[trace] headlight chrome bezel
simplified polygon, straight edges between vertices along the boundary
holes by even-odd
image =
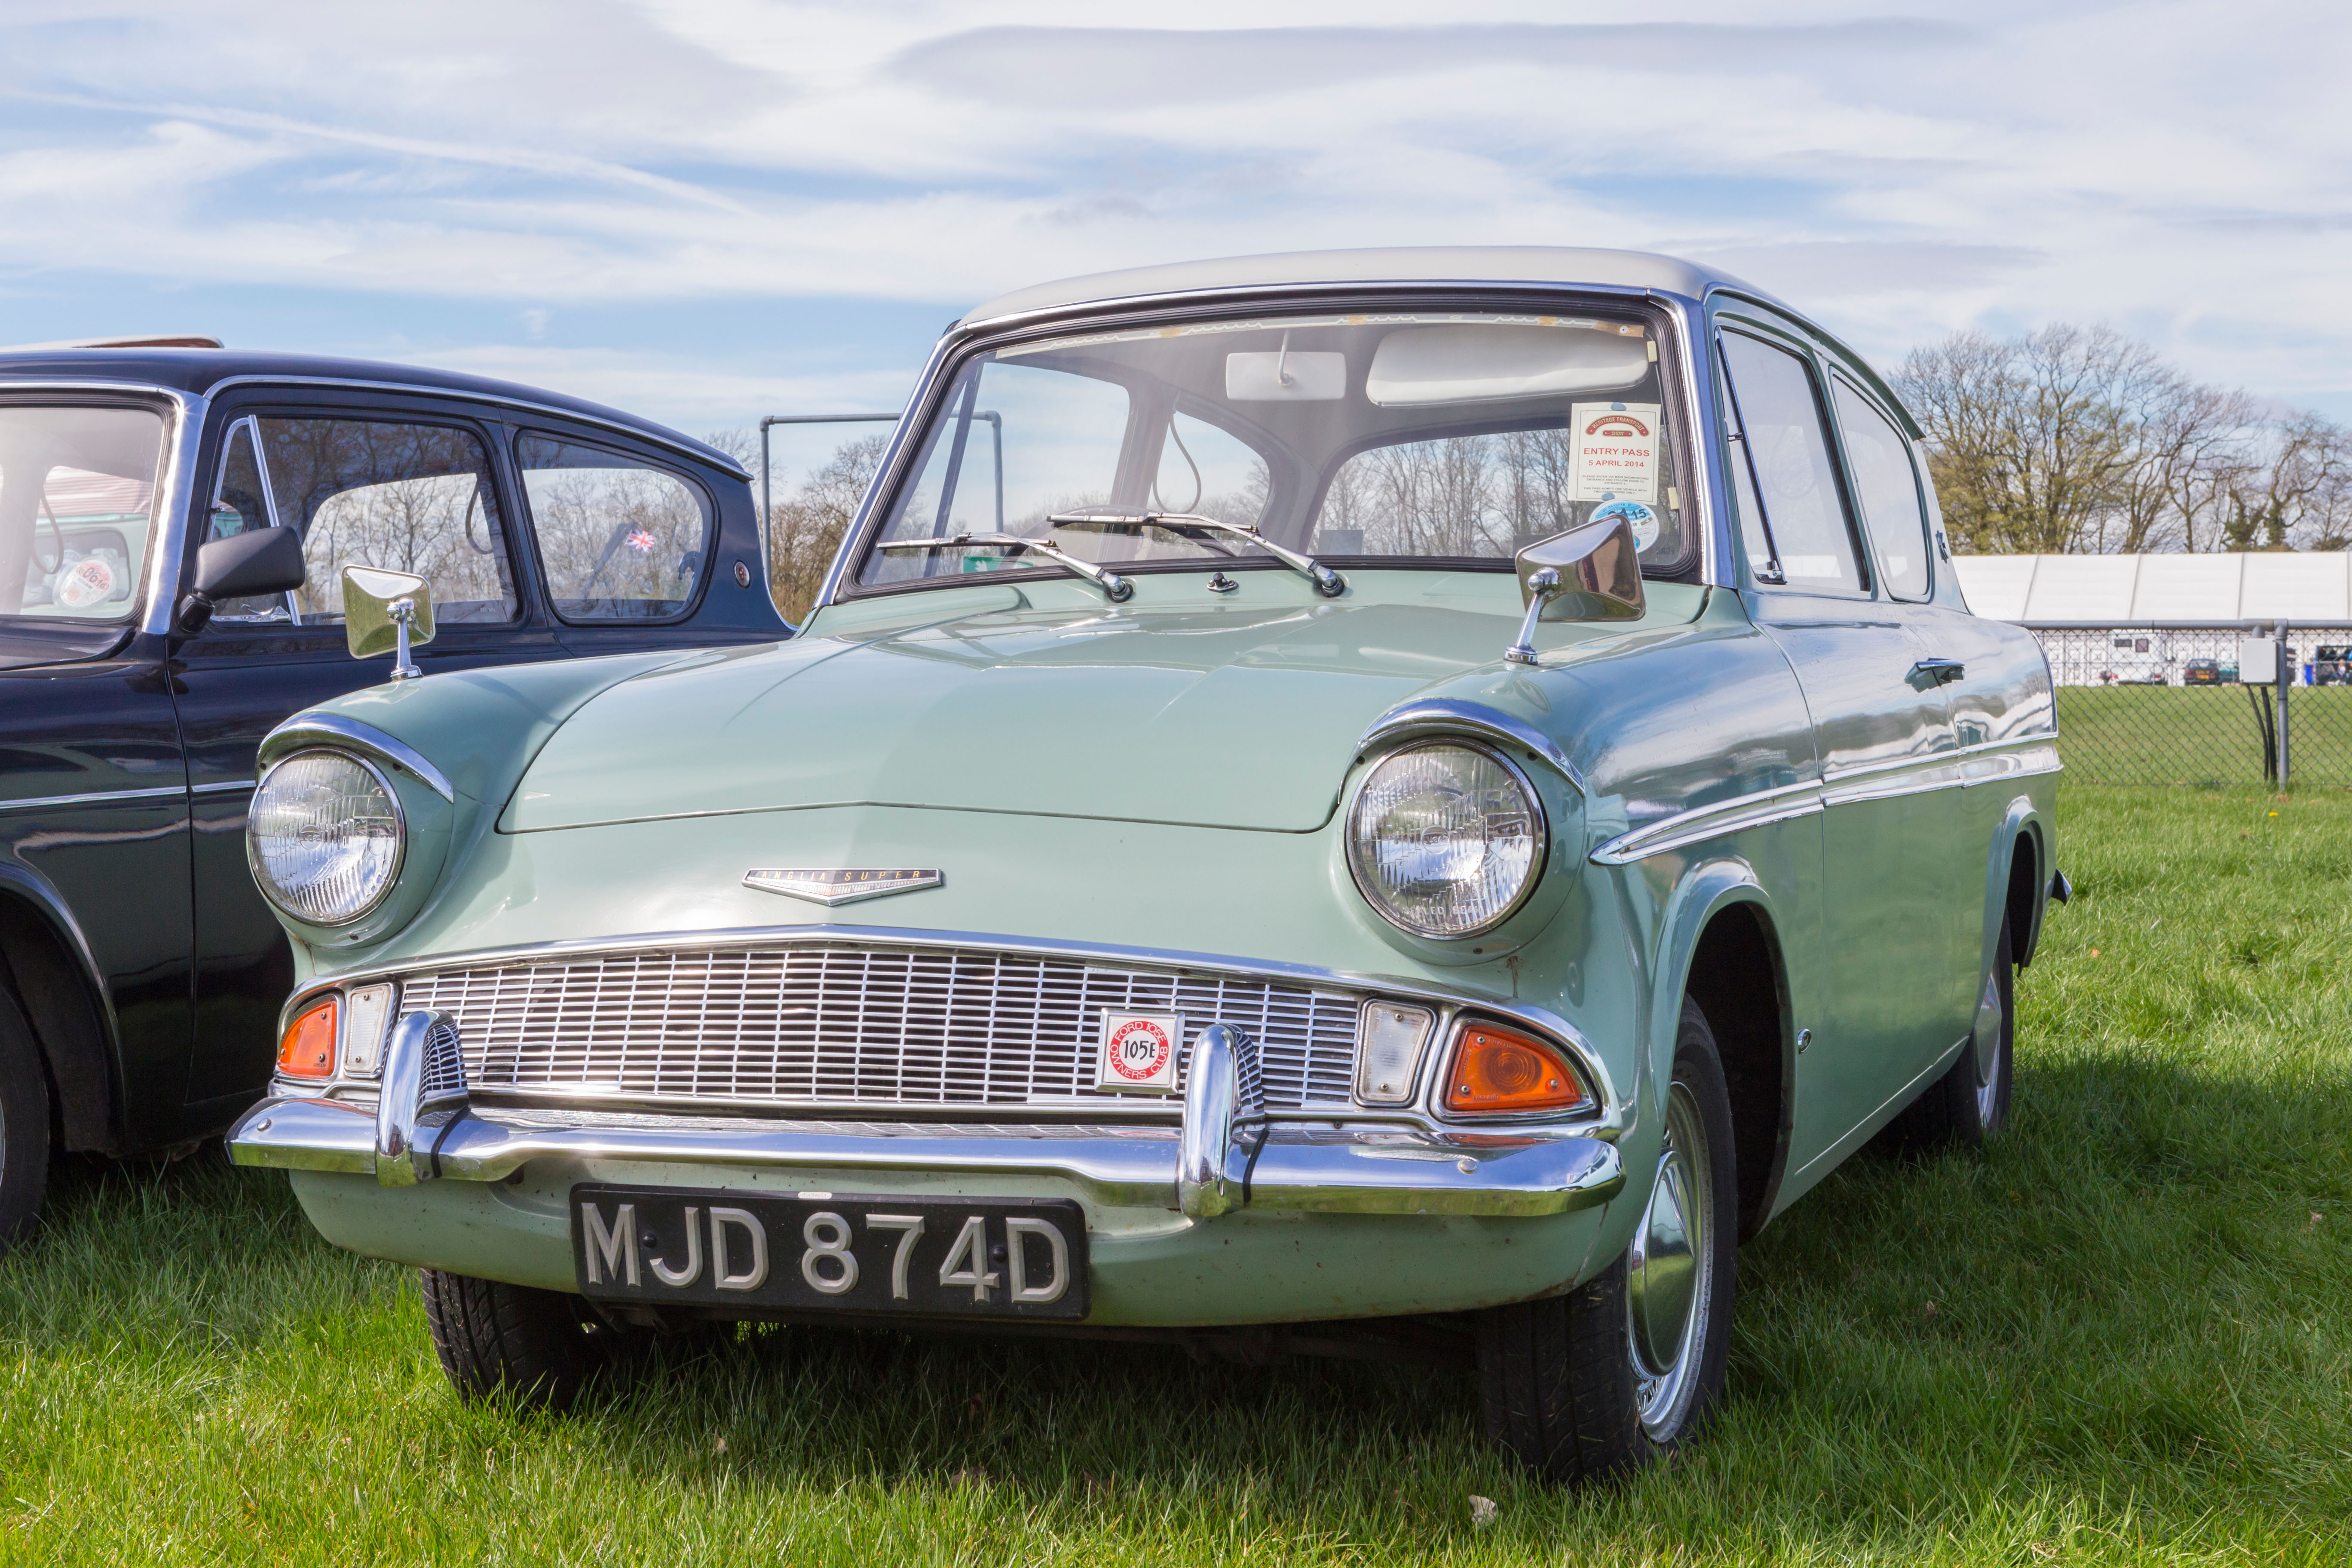
[[[1543,879],[1550,847],[1550,828],[1545,799],[1528,773],[1495,746],[1462,734],[1423,735],[1384,752],[1366,768],[1356,783],[1342,819],[1341,858],[1361,899],[1383,921],[1410,939],[1451,945],[1494,934],[1527,907]],[[1475,926],[1454,931],[1430,930],[1412,922],[1388,903],[1367,876],[1358,852],[1359,837],[1368,795],[1384,769],[1404,758],[1433,751],[1472,752],[1502,771],[1516,786],[1525,803],[1532,842],[1527,873],[1511,897],[1491,916]]]
[[[399,887],[407,862],[411,840],[410,827],[400,793],[384,770],[364,755],[338,747],[317,745],[295,750],[273,761],[256,784],[255,803],[280,770],[292,763],[310,758],[328,758],[359,768],[370,777],[387,802],[394,826],[394,851],[389,869],[376,890],[353,911],[332,920],[321,920],[284,901],[273,879],[265,872],[257,846],[249,804],[246,848],[248,867],[257,888],[275,910],[300,925],[320,931],[341,931],[366,920],[381,909]]]

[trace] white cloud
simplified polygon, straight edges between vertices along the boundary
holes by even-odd
[[[1846,0],[1696,0],[1631,25],[1603,7],[1469,0],[1433,27],[1422,4],[1198,0],[1177,30],[1116,29],[1079,0],[1012,0],[987,8],[693,0],[417,0],[399,7],[321,7],[291,0],[20,0],[1,27],[0,280],[72,271],[498,301],[529,331],[526,309],[718,298],[781,304],[817,297],[966,302],[1041,278],[1189,256],[1429,240],[1623,245],[1704,255],[1810,308],[1882,358],[1958,324],[2106,318],[2149,336],[2202,373],[2282,395],[2351,385],[2352,316],[2340,268],[2352,206],[2352,100],[2335,81],[2352,49],[2352,16],[2305,0],[1935,4],[1894,18]],[[667,385],[652,363],[619,358],[595,373],[623,402]]]

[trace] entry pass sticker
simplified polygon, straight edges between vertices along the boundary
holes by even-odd
[[[1175,1090],[1177,1052],[1183,1037],[1182,1015],[1132,1015],[1105,1011],[1102,1016],[1097,1084],[1098,1088],[1132,1091],[1171,1093]]]
[[[1574,449],[1573,500],[1585,501],[1623,500],[1654,505],[1657,500],[1657,476],[1661,404],[1584,403],[1572,405],[1570,423]]]

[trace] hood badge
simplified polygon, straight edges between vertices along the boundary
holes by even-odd
[[[939,868],[752,868],[741,879],[746,887],[834,906],[941,885],[944,878]]]

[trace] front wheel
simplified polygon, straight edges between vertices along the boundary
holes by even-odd
[[[1561,1483],[1583,1483],[1627,1471],[1682,1444],[1704,1426],[1723,1389],[1736,1280],[1736,1174],[1728,1095],[1712,1031],[1696,1002],[1685,1001],[1665,1107],[1663,1143],[1632,1245],[1610,1268],[1564,1296],[1489,1309],[1478,1315],[1478,1354],[1484,1411],[1489,1435],[1541,1478]]]
[[[446,1374],[462,1397],[475,1399],[509,1392],[527,1405],[561,1408],[570,1404],[605,1359],[606,1343],[612,1336],[581,1297],[425,1268],[419,1274],[431,1338]]]

